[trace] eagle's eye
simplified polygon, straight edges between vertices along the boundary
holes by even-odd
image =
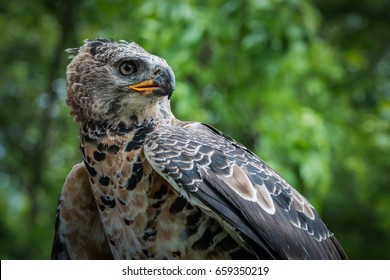
[[[121,63],[119,67],[120,73],[125,76],[128,76],[132,74],[136,71],[136,67],[134,63],[128,61],[124,61],[126,62]]]

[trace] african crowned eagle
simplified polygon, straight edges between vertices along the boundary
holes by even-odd
[[[135,43],[98,39],[86,41],[82,47],[68,50],[72,59],[67,69],[67,103],[75,120],[80,124],[80,147],[84,162],[75,165],[67,177],[62,189],[57,210],[56,229],[52,252],[52,259],[346,259],[346,254],[335,237],[327,228],[311,204],[261,159],[245,147],[211,126],[196,122],[184,122],[175,118],[170,109],[170,99],[175,87],[174,73],[166,61],[147,52]]]

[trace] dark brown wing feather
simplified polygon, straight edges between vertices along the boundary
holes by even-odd
[[[109,248],[93,195],[89,183],[87,170],[82,162],[74,166],[72,170],[67,177],[62,190],[58,205],[55,229],[55,235],[52,250],[51,259],[112,259],[113,257]]]
[[[344,251],[334,236],[326,227],[315,210],[306,199],[294,189],[274,171],[255,155],[244,147],[215,129],[199,123],[191,123],[183,126],[169,127],[162,128],[150,134],[145,143],[145,156],[158,173],[162,176],[193,203],[205,208],[209,208],[218,216],[235,228],[241,237],[259,258],[284,259],[347,259]]]

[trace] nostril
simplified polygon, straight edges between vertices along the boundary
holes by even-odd
[[[154,75],[158,75],[161,71],[161,68],[157,68],[156,70],[155,68]]]

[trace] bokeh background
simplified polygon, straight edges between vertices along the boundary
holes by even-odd
[[[390,2],[381,0],[330,0],[324,1],[294,0],[188,0],[181,1],[141,0],[80,1],[75,0],[0,1],[0,258],[5,259],[49,259],[53,236],[57,199],[65,177],[73,165],[81,160],[78,144],[78,127],[69,115],[65,102],[65,69],[68,62],[65,48],[81,46],[84,39],[100,37],[135,41],[149,51],[166,59],[176,72],[177,86],[172,99],[173,110],[179,119],[208,122],[249,147],[265,160],[313,203],[330,229],[336,234],[351,259],[390,259]]]

